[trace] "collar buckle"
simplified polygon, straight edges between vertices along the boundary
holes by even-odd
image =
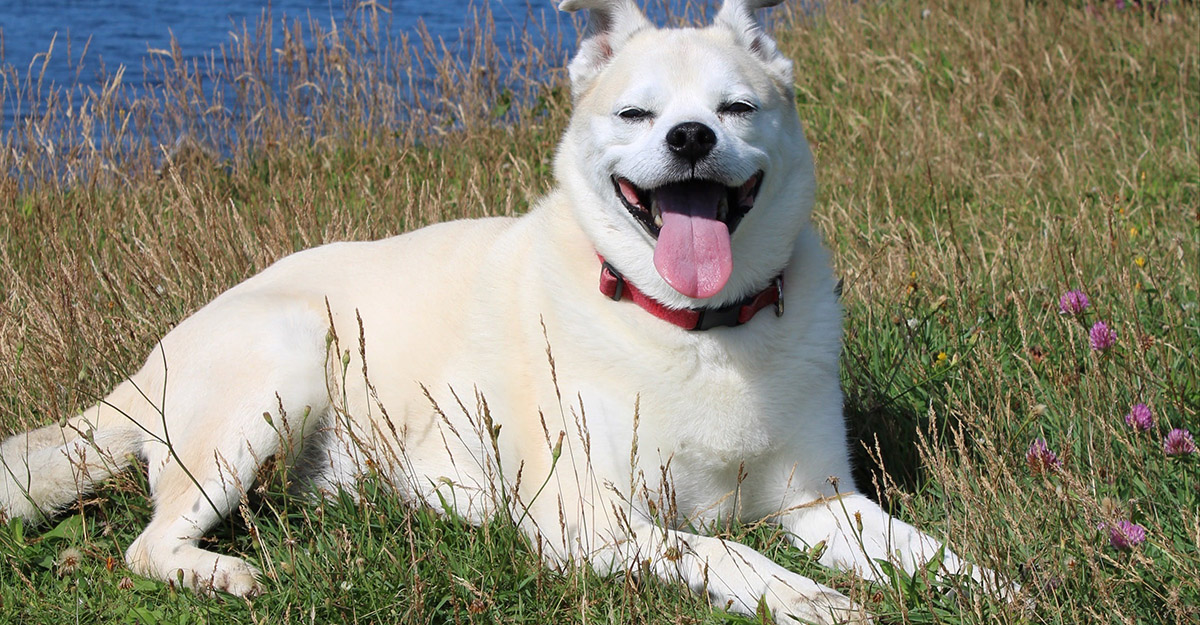
[[[614,301],[621,301],[625,293],[626,280],[608,261],[602,260],[601,282],[600,287],[601,292]]]
[[[775,312],[776,317],[782,317],[784,313],[784,302],[783,279],[782,274],[773,279],[773,286],[775,287],[777,298],[774,304]]]

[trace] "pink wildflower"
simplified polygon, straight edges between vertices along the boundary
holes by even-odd
[[[1045,472],[1051,472],[1061,468],[1061,462],[1054,451],[1049,448],[1047,442],[1040,438],[1033,441],[1027,451],[1026,456],[1026,461],[1032,473],[1039,474]]]
[[[1079,290],[1069,290],[1060,297],[1059,303],[1060,313],[1069,316],[1076,316],[1084,312],[1090,305],[1089,299],[1086,294]]]
[[[1106,351],[1115,345],[1117,339],[1116,335],[1104,322],[1098,321],[1092,327],[1089,333],[1090,343],[1093,350],[1101,352]]]
[[[1133,523],[1127,520],[1122,520],[1109,529],[1109,537],[1111,546],[1120,551],[1127,551],[1141,544],[1146,538],[1146,531],[1144,527],[1139,524]]]
[[[1181,456],[1198,453],[1192,434],[1188,430],[1181,428],[1175,428],[1170,431],[1163,441],[1164,452],[1169,456]]]
[[[1138,403],[1132,407],[1130,413],[1124,416],[1125,423],[1136,431],[1148,431],[1153,425],[1153,416],[1148,406],[1143,403]]]

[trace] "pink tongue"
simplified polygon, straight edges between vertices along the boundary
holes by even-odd
[[[726,224],[716,219],[719,202],[727,191],[722,185],[706,182],[689,182],[665,186],[655,191],[653,201],[661,212],[663,222],[654,253],[654,263],[658,272],[669,285],[683,295],[694,298],[707,298],[716,294],[723,288],[731,274],[732,264],[730,237]]]

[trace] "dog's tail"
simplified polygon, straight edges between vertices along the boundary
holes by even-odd
[[[79,415],[63,422],[12,436],[0,444],[0,517],[38,521],[92,489],[95,484],[127,468],[148,437],[130,415],[131,411],[139,409],[147,403],[133,382],[126,380],[103,401]]]

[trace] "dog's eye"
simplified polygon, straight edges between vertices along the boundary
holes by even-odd
[[[653,116],[649,111],[635,107],[628,107],[619,111],[617,115],[621,118],[627,121],[638,121],[648,119]]]
[[[735,101],[723,104],[720,108],[718,112],[725,114],[743,115],[756,111],[756,107],[751,103],[743,101]]]

